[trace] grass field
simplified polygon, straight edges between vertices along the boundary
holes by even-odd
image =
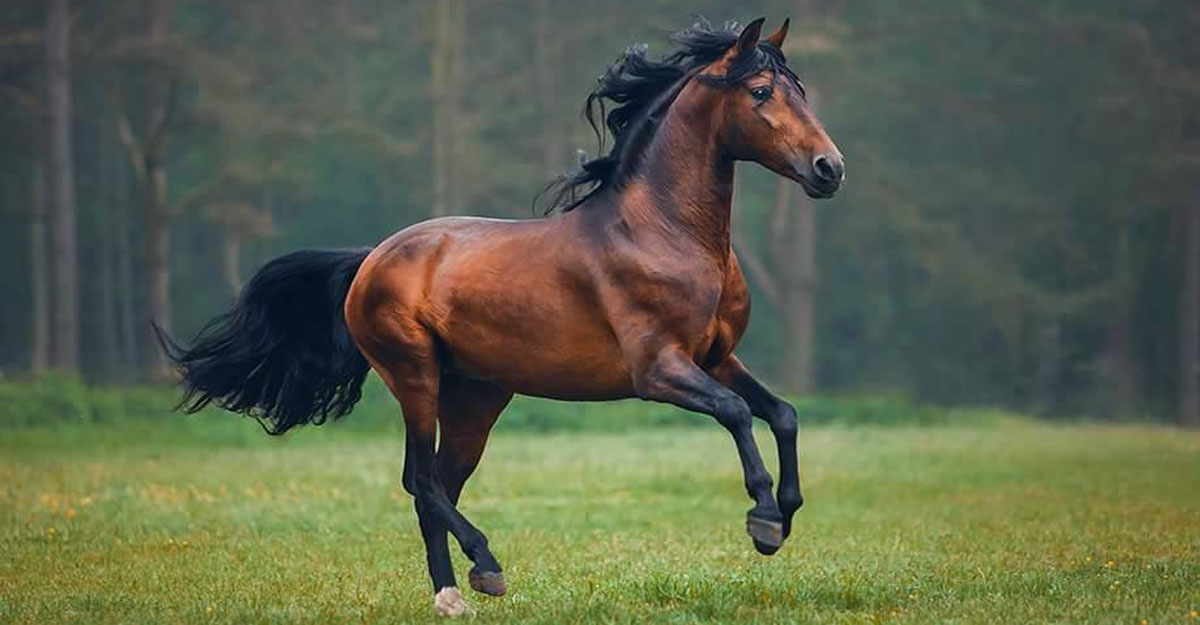
[[[485,531],[506,570],[511,593],[502,599],[469,595],[477,622],[616,623],[670,622],[853,623],[1197,623],[1200,606],[1200,434],[1150,426],[1060,426],[1005,420],[982,426],[810,428],[801,434],[806,502],[789,543],[772,559],[756,555],[742,529],[747,500],[731,442],[716,426],[621,433],[535,434],[499,431],[464,497],[463,510]],[[435,621],[414,514],[398,483],[402,441],[387,430],[309,429],[280,440],[266,438],[248,421],[206,421],[22,427],[0,431],[0,623],[149,622],[407,623]],[[455,550],[461,580],[468,566]]]

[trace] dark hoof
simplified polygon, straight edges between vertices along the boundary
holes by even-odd
[[[772,555],[778,551],[784,540],[784,535],[782,523],[749,516],[746,524],[747,532],[752,539],[756,550],[763,555]]]
[[[469,584],[476,591],[487,595],[499,597],[505,595],[507,589],[505,579],[502,572],[481,572],[477,571],[473,568],[469,573]]]

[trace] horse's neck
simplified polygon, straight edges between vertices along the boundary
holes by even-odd
[[[646,186],[642,190],[631,184],[618,204],[628,223],[690,237],[711,253],[724,258],[730,248],[730,222],[734,169],[733,161],[722,151],[716,138],[711,115],[678,102],[670,109],[643,156],[636,178]]]

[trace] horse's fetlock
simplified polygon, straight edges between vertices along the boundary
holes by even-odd
[[[764,491],[770,491],[773,485],[773,481],[770,475],[765,472],[748,475],[746,481],[747,490],[752,493]]]
[[[798,494],[780,494],[778,498],[778,505],[785,514],[794,512],[802,507],[804,502],[802,495]]]
[[[461,544],[463,550],[472,560],[476,559],[481,555],[488,552],[489,547],[487,538],[481,532],[477,532],[475,535],[471,535],[465,538]]]

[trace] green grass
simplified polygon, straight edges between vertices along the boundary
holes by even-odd
[[[497,600],[469,594],[478,623],[599,623],[996,623],[1195,623],[1200,604],[1200,434],[1152,426],[1052,425],[1001,418],[979,426],[808,428],[801,434],[806,502],[789,543],[772,559],[756,555],[742,529],[747,500],[731,442],[716,426],[605,433],[533,434],[500,427],[461,507],[486,533],[506,570],[511,594]],[[14,428],[0,431],[0,623],[132,622],[267,623],[399,623],[436,621],[411,503],[398,485],[402,443],[392,429],[310,428],[281,440],[268,438],[243,419],[164,420]],[[774,468],[769,437],[760,432],[760,444]],[[468,566],[455,549],[460,579]]]

